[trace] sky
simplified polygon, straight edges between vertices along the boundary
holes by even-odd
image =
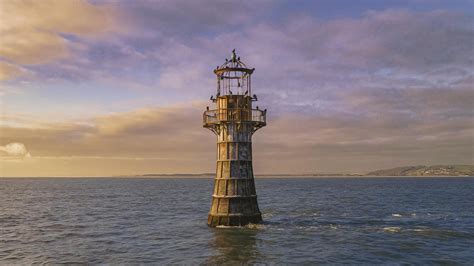
[[[202,126],[202,115],[216,87],[213,69],[224,62],[234,48],[248,66],[256,68],[252,78],[252,92],[258,95],[260,109],[268,108],[267,125],[253,136],[254,172],[258,174],[362,173],[372,170],[409,165],[474,164],[474,1],[440,0],[385,1],[371,0],[220,1],[210,0],[182,1],[59,0],[19,1],[0,1],[0,176],[103,176],[160,173],[202,173],[215,171],[216,137]]]

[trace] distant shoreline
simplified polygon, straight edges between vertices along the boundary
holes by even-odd
[[[122,176],[38,176],[34,177],[30,176],[10,177],[0,177],[0,179],[213,179],[215,175],[148,175],[144,176],[138,175],[126,175]],[[444,176],[440,175],[426,176],[380,176],[358,175],[255,175],[255,179],[324,179],[335,178],[333,179],[342,178],[355,178],[353,179],[362,178],[448,178],[465,177],[474,178],[474,176],[470,175]]]
[[[369,172],[364,174],[358,173],[317,173],[295,174],[254,174],[256,178],[372,178],[415,177],[474,177],[474,165],[435,165],[431,166],[418,165],[414,166],[406,166],[380,170]],[[4,177],[0,177],[1,178],[214,178],[215,173],[209,173],[185,174],[181,173],[175,174],[153,174],[136,174],[122,175],[100,176],[44,176]]]
[[[418,165],[416,166],[407,166],[381,170],[374,171],[363,174],[359,173],[316,173],[294,174],[254,174],[256,178],[271,178],[275,179],[280,178],[375,178],[420,177],[420,178],[427,177],[474,177],[474,165],[438,165],[430,166]],[[202,179],[214,178],[215,173],[197,173],[193,174],[185,173],[165,174],[161,173],[153,174],[136,174],[122,175],[100,176],[44,176],[30,177],[26,176],[20,177],[0,177],[1,178],[140,178],[144,179],[149,178],[177,178],[181,179],[188,178]]]

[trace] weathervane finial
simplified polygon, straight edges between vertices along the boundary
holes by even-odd
[[[235,48],[234,50],[233,48],[232,53],[231,59],[234,63],[236,61],[236,57],[237,57],[235,52]]]

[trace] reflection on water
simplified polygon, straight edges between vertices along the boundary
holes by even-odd
[[[229,263],[250,264],[257,258],[261,259],[261,255],[257,246],[257,235],[259,234],[259,230],[255,230],[246,228],[217,228],[213,229],[213,237],[210,241],[210,245],[216,252],[216,254],[209,257],[207,263],[220,265],[224,263]]]

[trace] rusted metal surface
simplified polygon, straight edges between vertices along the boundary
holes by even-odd
[[[206,127],[207,124],[214,124],[224,122],[249,122],[262,123],[266,126],[266,111],[262,110],[256,109],[247,110],[239,108],[230,108],[228,109],[218,109],[205,111],[203,115],[203,123]]]
[[[229,72],[233,71],[238,72],[242,72],[248,74],[252,74],[254,70],[255,69],[251,69],[240,67],[225,67],[223,68],[219,68],[214,70],[214,73],[219,76],[225,73],[225,72]]]
[[[217,86],[218,86],[216,97],[212,96],[211,101],[217,105],[217,109],[206,110],[203,115],[203,126],[209,129],[217,135],[217,155],[216,176],[214,182],[214,189],[211,208],[208,217],[208,225],[213,227],[221,225],[228,226],[241,226],[251,223],[257,223],[262,220],[260,211],[258,206],[252,164],[252,135],[260,128],[266,125],[266,110],[252,109],[252,102],[257,100],[256,96],[249,97],[251,76],[254,69],[247,68],[233,52],[231,60],[226,59],[226,63],[214,71],[218,78]]]

